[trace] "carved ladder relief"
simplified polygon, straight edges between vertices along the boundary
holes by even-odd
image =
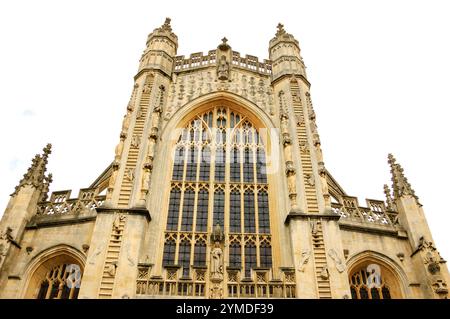
[[[311,152],[308,140],[306,125],[305,116],[300,96],[300,89],[297,81],[295,80],[290,82],[290,88],[294,113],[296,121],[297,136],[300,149],[300,154],[302,170],[304,175],[304,186],[306,201],[306,213],[311,214],[319,214],[319,210],[314,175],[310,153]],[[311,221],[311,228],[313,244],[313,250],[312,254],[314,259],[314,267],[317,285],[317,289],[319,298],[331,298],[331,290],[329,278],[328,266],[326,260],[326,254],[322,230],[322,225],[320,219]],[[318,133],[313,139],[318,139]],[[320,143],[313,143],[320,146]]]
[[[104,264],[102,276],[99,291],[99,298],[111,298],[113,293],[114,283],[116,272],[118,265],[121,248],[122,244],[123,234],[125,226],[126,220],[126,216],[122,214],[118,214],[113,223],[112,229],[109,240]]]
[[[132,140],[125,166],[125,175],[122,182],[119,195],[118,204],[119,209],[128,207],[132,190],[139,151],[139,145],[142,138],[143,132],[148,110],[154,77],[150,74],[147,78],[143,88],[141,97],[136,114],[136,119],[133,131],[131,134]]]

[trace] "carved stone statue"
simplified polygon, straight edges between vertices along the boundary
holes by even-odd
[[[217,71],[217,75],[219,80],[227,80],[229,77],[229,64],[226,59],[226,55],[222,55],[219,61]]]
[[[131,147],[134,148],[139,148],[140,142],[140,136],[138,135],[133,135],[131,142]]]
[[[306,264],[308,263],[311,253],[311,251],[309,250],[304,250],[301,255],[302,255],[302,257],[300,263],[299,271],[302,272],[304,272]]]
[[[330,249],[328,253],[328,254],[330,257],[335,263],[336,268],[338,271],[338,272],[342,273],[345,269],[346,268],[344,264],[341,259],[338,255],[336,251],[334,249]]]
[[[223,279],[223,252],[218,241],[214,245],[214,247],[211,252],[211,280],[214,282],[221,282]]]
[[[126,137],[126,135],[125,133],[121,133],[120,138],[119,144],[116,146],[115,153],[115,160],[118,161],[119,161],[122,154],[124,145],[124,141]]]

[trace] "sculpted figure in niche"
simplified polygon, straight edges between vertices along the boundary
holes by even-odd
[[[222,281],[223,279],[223,266],[222,257],[223,253],[221,248],[219,242],[214,243],[214,247],[211,252],[211,279],[214,281]]]
[[[222,55],[220,59],[217,72],[218,78],[220,80],[227,80],[229,77],[229,64],[226,60],[226,56],[224,55]]]

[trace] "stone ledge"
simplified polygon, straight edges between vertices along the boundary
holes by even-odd
[[[70,224],[74,224],[88,222],[93,221],[97,218],[95,213],[90,213],[88,214],[64,214],[42,215],[35,215],[26,226],[27,229],[35,229],[43,227],[49,227]]]
[[[318,219],[329,219],[338,221],[340,219],[340,215],[332,214],[310,214],[304,213],[300,211],[290,211],[285,220],[285,224],[289,224],[292,218],[293,219],[307,219],[311,218]]]
[[[149,211],[145,208],[136,207],[132,208],[123,208],[103,207],[97,207],[96,210],[98,214],[105,213],[117,213],[115,212],[122,213],[132,215],[143,215],[149,221],[151,221],[151,215]]]

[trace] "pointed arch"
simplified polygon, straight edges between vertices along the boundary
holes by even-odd
[[[349,282],[353,298],[364,299],[398,299],[407,298],[410,294],[408,286],[408,280],[406,275],[401,266],[389,257],[376,251],[367,250],[358,253],[350,257],[347,262],[347,266],[349,277]],[[374,282],[379,289],[373,289],[368,283]],[[369,276],[373,273],[377,273],[381,276],[372,276],[370,280],[364,276]]]
[[[76,248],[68,245],[58,245],[47,249],[36,255],[30,262],[24,274],[25,281],[22,293],[22,298],[35,299],[35,298],[48,299],[63,298],[72,299],[77,297],[82,274],[84,270],[86,260],[86,256]],[[66,283],[69,276],[73,277],[73,274],[77,276],[77,283],[72,289],[68,288]],[[55,284],[52,292],[49,290],[53,287],[48,286],[48,291],[43,291],[43,284],[52,280]],[[57,282],[59,286],[55,286]]]

